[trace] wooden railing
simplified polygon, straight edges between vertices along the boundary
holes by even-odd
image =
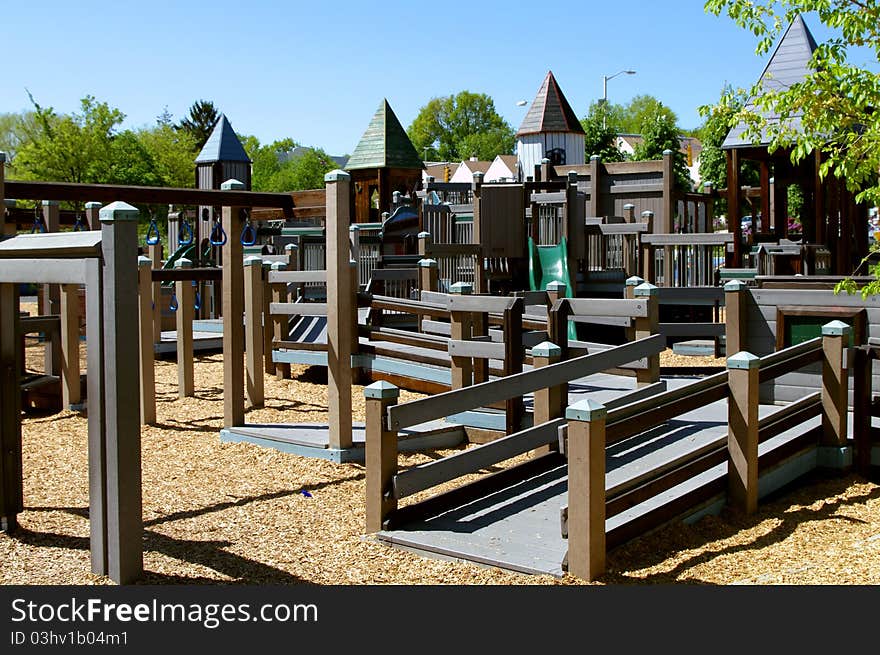
[[[565,448],[569,464],[569,506],[563,510],[563,534],[569,542],[566,566],[572,574],[592,580],[604,573],[606,544],[616,545],[726,491],[728,503],[747,514],[756,511],[758,499],[758,473],[812,445],[845,446],[847,437],[847,366],[845,351],[850,328],[836,320],[823,328],[823,336],[761,358],[741,351],[728,359],[728,370],[683,387],[612,410],[588,400],[568,407]],[[610,444],[621,442],[698,408],[726,398],[728,407],[728,434],[606,490],[605,475],[605,447]],[[763,418],[759,417],[758,385],[763,382],[820,361],[823,365],[823,388]],[[605,535],[605,520],[664,492],[727,461],[726,478],[704,481],[679,499],[667,501],[637,520],[624,523]],[[758,455],[758,445],[817,416],[823,416],[819,438],[810,430],[779,447]]]

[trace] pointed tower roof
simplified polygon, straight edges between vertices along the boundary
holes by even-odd
[[[235,133],[225,114],[221,115],[210,136],[196,158],[194,163],[211,163],[220,161],[229,162],[251,162],[241,143]]]
[[[549,71],[537,93],[517,133],[517,137],[522,135],[549,132],[564,132],[584,134],[583,128],[575,113],[559,87],[551,71]]]
[[[345,170],[381,168],[423,169],[425,165],[390,106],[387,99],[383,99],[361,139],[348,160]]]
[[[783,90],[798,82],[802,82],[813,70],[810,66],[810,60],[818,45],[802,17],[798,14],[787,29],[768,62],[759,80],[760,87],[770,90]],[[745,136],[746,127],[744,123],[740,123],[729,132],[722,145],[723,150],[756,145]],[[801,124],[799,116],[791,119],[791,127],[799,132]],[[761,145],[769,145],[769,138],[762,134]],[[751,98],[745,107],[755,109]],[[769,120],[778,119],[778,116],[766,115]]]

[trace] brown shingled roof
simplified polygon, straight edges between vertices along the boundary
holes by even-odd
[[[584,131],[575,113],[559,87],[551,71],[549,70],[518,131],[516,136],[548,132],[564,132],[584,134]]]

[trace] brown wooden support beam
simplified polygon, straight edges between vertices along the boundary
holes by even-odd
[[[386,517],[397,508],[397,502],[392,492],[392,481],[397,472],[397,433],[387,429],[387,420],[388,408],[397,404],[399,389],[386,381],[378,381],[363,388],[366,401],[366,450],[365,454],[366,476],[366,533],[373,533],[382,530]]]
[[[728,403],[728,503],[735,509],[748,515],[757,511],[758,501],[758,440],[759,374],[760,358],[748,352],[742,351],[727,358],[729,392]]]

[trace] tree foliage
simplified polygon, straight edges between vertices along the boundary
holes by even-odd
[[[654,113],[646,116],[641,125],[642,142],[638,144],[633,155],[633,160],[657,160],[662,159],[666,150],[672,151],[673,161],[673,169],[676,187],[680,190],[691,190],[693,183],[687,168],[685,155],[681,148],[678,129],[668,113],[659,108]]]
[[[458,161],[474,156],[481,160],[492,160],[496,155],[513,153],[515,141],[515,131],[496,111],[493,100],[488,95],[462,91],[456,95],[432,99],[422,107],[407,132],[416,150],[428,160]]]
[[[678,118],[674,111],[653,96],[644,94],[635,96],[625,105],[617,105],[609,108],[609,113],[614,119],[616,127],[619,133],[643,134],[646,124],[655,119],[658,114],[662,116],[665,123],[670,124],[680,131],[677,126]]]
[[[34,110],[34,118],[32,124],[23,124],[23,141],[16,156],[13,169],[16,175],[23,178],[84,183],[100,183],[108,180],[111,158],[112,144],[117,128],[126,117],[123,113],[104,102],[98,102],[93,96],[87,96],[81,100],[81,114],[57,115],[51,107],[43,108],[29,94]]]
[[[623,161],[624,157],[616,144],[616,139],[618,132],[616,128],[617,118],[609,115],[612,106],[599,102],[591,103],[587,115],[579,121],[585,132],[585,155],[587,160],[593,155],[599,155],[603,161],[608,162]]]
[[[220,112],[211,101],[203,100],[197,100],[190,108],[188,114],[178,123],[177,128],[190,134],[195,142],[197,151],[201,149],[208,139],[213,129],[220,117]]]
[[[718,16],[723,13],[759,38],[756,54],[765,55],[789,23],[800,13],[813,12],[834,35],[818,45],[810,63],[811,71],[804,80],[781,89],[753,88],[749,94],[754,101],[737,113],[736,118],[748,126],[747,136],[754,138],[763,133],[769,142],[771,151],[781,148],[789,149],[793,163],[800,162],[818,149],[824,154],[820,174],[823,178],[830,174],[844,181],[849,190],[856,193],[858,201],[880,204],[880,184],[876,175],[880,166],[880,111],[880,77],[877,73],[848,62],[848,54],[857,47],[873,56],[873,63],[880,63],[880,4],[874,0],[780,0],[773,2],[763,0],[709,0],[704,4],[707,11]],[[880,292],[880,282],[876,282],[862,290],[865,295]],[[794,129],[791,118],[800,116],[800,129]],[[854,285],[849,281],[842,287],[854,291]],[[770,122],[764,116],[779,116]],[[875,265],[874,275],[880,272]]]
[[[291,157],[298,144],[291,139],[287,138],[262,146],[256,137],[248,136],[241,139],[245,149],[252,161],[252,186],[255,191],[282,192],[322,188],[324,184],[324,174],[338,167],[336,163],[324,150],[317,148],[301,148]]]

